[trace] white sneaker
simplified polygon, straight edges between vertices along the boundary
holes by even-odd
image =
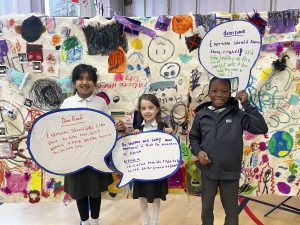
[[[98,219],[95,219],[91,218],[91,220],[90,225],[99,225]]]
[[[156,221],[152,221],[148,224],[151,225],[158,225],[158,222]]]
[[[89,220],[85,220],[87,221],[81,221],[80,225],[90,225],[90,224]]]

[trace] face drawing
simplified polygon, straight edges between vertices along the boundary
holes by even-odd
[[[180,65],[176,63],[170,62],[168,63],[167,63],[162,67],[160,71],[160,75],[166,79],[171,79],[175,78],[179,75],[180,71]]]
[[[158,63],[162,63],[166,61],[172,57],[174,53],[175,47],[173,43],[167,39],[159,36],[155,37],[157,38],[151,40],[148,47],[148,55],[151,60]]]

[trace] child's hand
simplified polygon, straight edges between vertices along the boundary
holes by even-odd
[[[202,165],[206,165],[210,163],[211,163],[211,161],[208,157],[207,153],[204,151],[202,150],[198,152],[198,158],[200,162]]]
[[[126,127],[124,122],[123,121],[119,121],[115,124],[115,128],[118,130],[124,130],[122,131],[126,130]]]
[[[29,131],[31,129],[32,125],[33,122],[31,121],[27,121],[24,125],[26,131]]]
[[[132,134],[139,134],[141,131],[138,129],[136,129],[132,131]]]
[[[236,96],[237,99],[242,103],[247,100],[248,100],[248,95],[246,91],[244,90],[240,91],[239,91]]]
[[[168,134],[173,134],[174,133],[172,128],[164,128],[164,132]]]

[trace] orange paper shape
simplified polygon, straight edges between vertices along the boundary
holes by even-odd
[[[52,38],[52,42],[51,40],[52,45],[56,46],[57,45],[60,43],[61,37],[58,35],[53,35]]]
[[[172,28],[175,33],[182,34],[186,32],[191,28],[192,28],[193,22],[193,20],[191,16],[174,16],[172,19]]]
[[[53,66],[49,66],[47,70],[49,73],[54,73],[55,71],[54,67]]]
[[[125,53],[122,47],[119,47],[118,50],[113,51],[109,56],[108,61],[109,69],[108,67],[108,72],[111,73],[124,73],[126,69],[126,60]]]

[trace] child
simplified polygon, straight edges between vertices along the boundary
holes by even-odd
[[[157,225],[160,205],[160,199],[165,200],[168,193],[168,184],[167,179],[162,179],[164,180],[147,182],[137,181],[134,182],[133,191],[133,199],[140,199],[140,204],[142,220],[142,225]],[[162,130],[169,134],[173,133],[173,130],[166,125],[161,119],[161,110],[160,106],[159,101],[155,95],[149,94],[143,94],[138,101],[138,110],[140,115],[143,119],[142,125],[134,125],[134,129],[133,134],[137,134],[142,131],[157,130]],[[153,203],[153,211],[151,221],[148,214],[148,203]]]
[[[108,184],[114,183],[111,174],[108,174],[96,171],[90,168],[87,168],[73,174],[65,176],[64,187],[65,192],[69,193],[73,199],[76,199],[76,201],[80,216],[82,225],[97,225],[100,211],[101,201],[101,192],[107,191]],[[93,93],[97,79],[96,69],[89,65],[84,64],[80,64],[74,68],[72,74],[72,81],[75,86],[75,95],[65,99],[60,108],[90,108],[98,110],[110,115],[110,112],[105,101],[100,97],[97,96]],[[123,122],[119,121],[116,125],[116,129],[123,129],[125,126]],[[27,130],[31,128],[32,124],[33,123],[29,122],[24,125]],[[89,223],[89,208],[91,212],[91,220]]]
[[[201,216],[203,225],[213,225],[214,221],[213,209],[215,196],[219,186],[221,201],[226,214],[225,221],[225,225],[238,225],[238,192],[243,150],[243,130],[256,134],[262,134],[267,133],[268,128],[264,119],[257,109],[250,104],[248,100],[248,94],[244,91],[238,91],[237,97],[245,111],[240,110],[237,99],[231,97],[231,89],[230,80],[226,79],[220,79],[215,77],[210,80],[208,95],[212,101],[203,104],[196,108],[197,113],[195,118],[189,135],[192,152],[198,157],[200,163],[202,182],[202,212]]]

